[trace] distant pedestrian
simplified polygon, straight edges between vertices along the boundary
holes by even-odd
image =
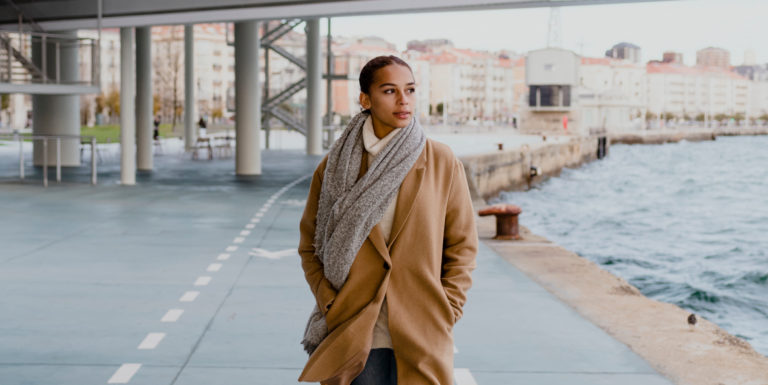
[[[202,117],[201,116],[198,122],[199,130],[199,137],[206,137],[207,133],[207,127],[206,120]]]
[[[314,173],[300,227],[299,251],[303,270],[317,303],[307,325],[302,343],[310,356],[299,380],[338,385],[400,384],[404,385],[453,384],[453,348],[452,328],[462,314],[478,247],[473,209],[463,166],[447,146],[427,138],[413,114],[417,101],[415,80],[408,64],[395,56],[380,56],[369,61],[360,72],[360,102],[364,110],[354,117]]]
[[[158,140],[159,138],[159,131],[160,121],[160,117],[161,116],[157,115],[154,120],[153,123],[154,128],[153,131],[153,138],[154,140]]]

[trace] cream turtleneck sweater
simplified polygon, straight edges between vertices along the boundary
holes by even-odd
[[[363,124],[363,141],[365,149],[368,153],[368,167],[378,154],[402,129],[396,128],[383,138],[379,139],[374,132],[372,122],[370,115]],[[385,298],[374,328],[372,348],[393,348],[388,326],[388,309],[386,297]],[[397,201],[397,193],[388,207],[379,223],[385,242],[389,242]]]

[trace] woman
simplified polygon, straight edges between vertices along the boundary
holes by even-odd
[[[452,384],[453,358],[452,327],[461,316],[475,263],[477,239],[472,206],[463,167],[447,146],[427,139],[414,115],[416,85],[409,65],[395,56],[380,56],[367,63],[360,73],[360,103],[364,110],[354,118],[314,173],[306,206],[300,225],[301,236],[299,247],[303,270],[317,304],[309,320],[302,343],[310,356],[299,381],[318,381],[325,385],[416,384]]]

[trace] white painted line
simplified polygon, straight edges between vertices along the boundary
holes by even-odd
[[[255,248],[248,254],[254,256],[277,260],[289,256],[293,256],[297,255],[296,249],[288,249],[272,252],[271,251],[259,248]]]
[[[170,309],[163,317],[160,322],[176,322],[184,312],[184,310],[182,309]]]
[[[218,255],[217,260],[228,260],[230,258],[230,254],[224,253]]]
[[[253,229],[255,226],[255,224],[251,223],[247,224],[246,224],[245,228],[248,229]]]
[[[181,302],[192,302],[197,298],[200,293],[199,291],[186,291],[179,300]]]
[[[455,368],[454,371],[454,380],[457,385],[477,385],[477,383],[469,370],[465,368]]]
[[[454,354],[459,353],[459,352],[458,348],[454,345]]]
[[[236,237],[233,241],[233,243],[241,243],[246,239],[243,237]]]
[[[248,230],[244,230],[240,232],[241,237],[242,236],[246,236],[250,235],[251,232]]]
[[[118,369],[108,381],[108,384],[124,384],[129,382],[135,373],[139,370],[142,365],[134,363],[128,363],[121,365]]]
[[[205,286],[209,284],[211,280],[211,277],[207,276],[200,276],[202,277],[198,277],[194,284],[194,286]]]
[[[254,215],[259,218],[263,217],[264,213],[263,212],[259,212]]]
[[[222,266],[222,264],[220,263],[212,263],[207,267],[207,271],[210,272],[216,272],[220,270]]]
[[[250,220],[252,221],[250,222],[254,223],[258,223],[260,222],[260,218],[254,218]]]
[[[157,346],[166,335],[165,333],[149,333],[145,338],[140,344],[137,349],[146,350],[155,349]]]

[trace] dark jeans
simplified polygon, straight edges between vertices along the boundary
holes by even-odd
[[[381,349],[372,349],[366,362],[364,369],[356,379],[352,381],[351,385],[397,385],[397,375],[396,364],[393,349],[383,348]]]

